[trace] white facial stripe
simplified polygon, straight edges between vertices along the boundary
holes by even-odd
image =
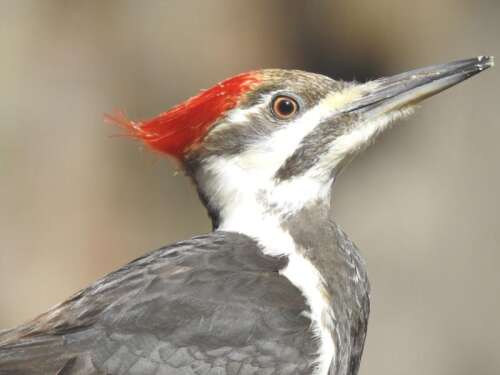
[[[248,169],[257,165],[261,166],[259,173],[265,174],[267,178],[272,178],[277,170],[284,162],[297,148],[305,136],[315,129],[314,128],[320,124],[323,117],[329,113],[325,107],[318,104],[291,123],[284,125],[272,133],[269,138],[251,146],[241,154],[234,156],[234,162],[244,169]]]
[[[245,126],[247,126],[252,116],[251,115],[259,113],[263,111],[264,107],[268,105],[267,102],[267,98],[261,103],[257,104],[249,108],[237,108],[232,110],[228,112],[228,116],[227,120],[219,124],[210,131],[214,133],[220,131],[228,127],[235,126],[235,124]]]
[[[314,180],[277,184],[274,179],[275,173],[285,161],[299,146],[304,137],[312,131],[329,112],[324,106],[317,105],[295,121],[275,131],[268,139],[253,145],[240,154],[227,157],[219,157],[207,160],[206,165],[211,172],[220,176],[220,181],[224,181],[224,186],[219,186],[208,194],[214,200],[216,208],[223,206],[221,214],[231,216],[231,202],[247,199],[251,200],[254,206],[259,195],[260,205],[267,201],[267,206],[274,206],[275,211],[281,211],[283,215],[294,212],[304,206],[306,202],[315,200],[329,194],[329,186]],[[216,204],[224,201],[223,205]],[[239,113],[234,116],[243,115]]]

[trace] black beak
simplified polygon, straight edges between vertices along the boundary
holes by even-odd
[[[438,93],[464,80],[473,76],[490,67],[494,66],[494,57],[480,56],[479,57],[426,67],[399,74],[394,76],[378,79],[367,84],[362,96],[345,107],[341,112],[346,113],[354,112],[368,115],[372,117],[410,106],[428,97]]]

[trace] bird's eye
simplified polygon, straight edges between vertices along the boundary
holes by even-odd
[[[297,113],[299,108],[298,104],[296,100],[288,96],[278,96],[273,99],[272,106],[272,110],[275,116],[280,119],[289,119]]]

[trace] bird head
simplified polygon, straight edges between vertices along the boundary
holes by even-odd
[[[395,121],[411,113],[416,103],[466,79],[493,65],[493,58],[479,57],[420,69],[364,83],[338,81],[322,75],[295,70],[268,69],[244,73],[226,80],[150,120],[138,122],[129,121],[121,115],[109,117],[112,121],[124,127],[130,135],[143,141],[154,150],[170,155],[179,161],[188,175],[192,177],[216,227],[221,226],[226,229],[236,229],[244,215],[286,217],[306,206],[320,202],[329,205],[332,184],[345,166]]]

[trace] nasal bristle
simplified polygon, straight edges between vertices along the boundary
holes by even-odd
[[[106,120],[123,128],[129,136],[142,140],[153,149],[173,156],[181,160],[187,152],[199,145],[211,126],[229,110],[237,106],[242,96],[261,80],[257,72],[248,72],[233,77],[219,83],[210,89],[206,90],[165,112],[151,119],[143,121],[131,121],[121,112],[106,116]]]

